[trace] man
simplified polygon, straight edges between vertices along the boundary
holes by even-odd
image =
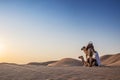
[[[97,51],[94,51],[94,55],[98,66],[102,65],[101,64],[99,55]]]

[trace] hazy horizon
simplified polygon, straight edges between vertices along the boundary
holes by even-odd
[[[84,54],[80,49],[81,47],[87,45],[88,41],[93,41],[96,50],[99,52],[100,56],[107,54],[113,54],[120,53],[120,1],[118,0],[0,0],[0,62],[20,63],[37,62],[35,61],[40,62],[52,60],[59,60],[59,59],[68,57],[71,58],[76,58],[81,55],[85,55]]]

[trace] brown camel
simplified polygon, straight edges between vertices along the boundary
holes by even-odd
[[[93,66],[97,66],[96,60],[93,58],[92,59],[88,58],[87,61],[85,61],[83,56],[80,56],[77,58],[81,59],[84,66],[92,67]],[[91,63],[90,61],[91,59]]]
[[[80,49],[83,50],[86,56],[87,61],[84,60],[83,56],[79,56],[78,58],[80,58],[85,66],[87,66],[91,67],[95,65],[97,66],[96,59],[93,58],[94,51],[95,53],[94,47],[92,43],[89,43],[86,48],[85,46],[82,48]]]

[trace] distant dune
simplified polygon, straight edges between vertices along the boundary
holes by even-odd
[[[49,66],[81,66],[82,64],[82,62],[78,60],[70,58],[66,58],[59,60],[60,61],[53,63],[47,65]]]
[[[109,66],[120,66],[120,60],[113,63],[109,64],[106,65]]]
[[[49,66],[54,67],[57,66],[55,67],[69,66],[83,66],[82,62],[78,59],[77,61],[77,59],[69,58],[64,58],[62,59],[57,61],[53,61],[41,62],[31,62],[26,65],[36,65]],[[105,66],[120,66],[120,53],[116,54],[110,55],[105,55],[100,57],[101,60],[101,64]]]
[[[112,55],[105,55],[101,57],[101,63],[106,66],[120,66],[120,53]]]
[[[58,61],[49,61],[45,62],[31,62],[26,65],[38,65],[47,66],[49,64],[57,62]]]
[[[113,55],[104,55],[100,57],[101,62],[103,62],[107,59]]]

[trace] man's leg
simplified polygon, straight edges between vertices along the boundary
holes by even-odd
[[[96,58],[95,60],[94,63],[95,61],[95,66],[99,66],[98,65]]]
[[[93,58],[92,65],[94,66],[98,66],[96,59]]]

